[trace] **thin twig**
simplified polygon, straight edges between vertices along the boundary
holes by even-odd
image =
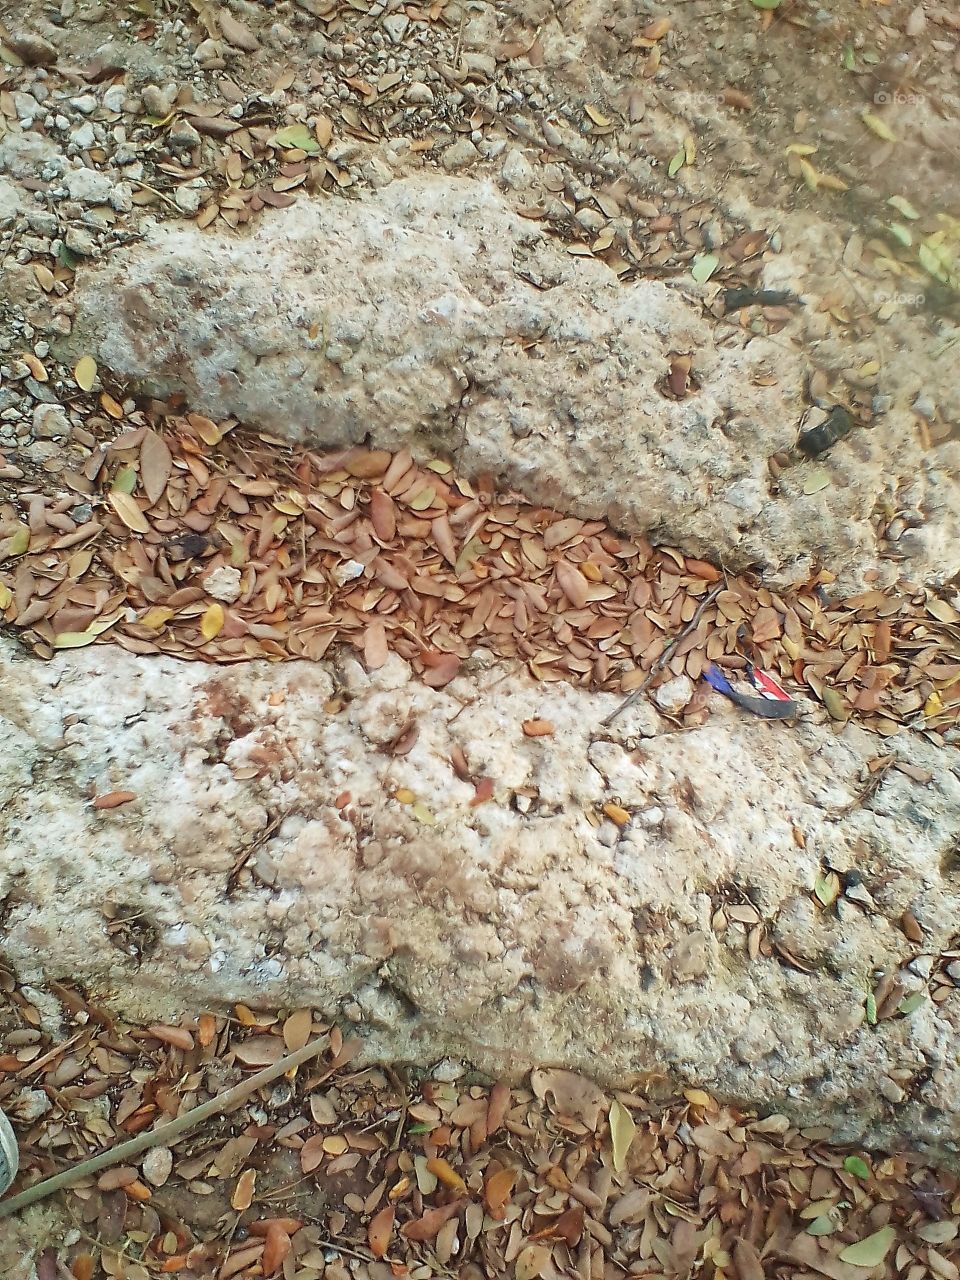
[[[0,1219],[7,1217],[94,1172],[129,1159],[156,1145],[166,1145],[208,1118],[234,1106],[259,1088],[319,1054],[329,1046],[329,1038],[324,1035],[224,1092],[158,1128],[144,1132],[131,1139],[36,1184],[7,1200],[0,1202]]]
[[[677,645],[696,628],[705,610],[727,585],[725,581],[721,581],[710,591],[698,607],[689,623],[666,647],[661,655],[654,663],[641,685],[635,690],[609,715],[600,723],[605,727],[610,725],[619,715],[636,701],[646,690],[655,676],[666,664]]]

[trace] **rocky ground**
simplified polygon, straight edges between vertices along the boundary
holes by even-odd
[[[957,921],[960,389],[956,375],[960,20],[945,4],[603,5],[135,3],[29,3],[0,11],[0,347],[0,605],[4,626],[1,917],[9,964],[0,1093],[24,1137],[29,1179],[224,1085],[253,1063],[237,1027],[267,1052],[295,1036],[262,1009],[357,1029],[364,1052],[343,1090],[266,1093],[233,1123],[144,1166],[105,1174],[16,1229],[24,1275],[386,1275],[780,1275],[957,1277],[956,1182],[913,1159],[830,1147],[830,1138],[956,1161],[960,956]],[[752,662],[776,674],[797,704],[790,722],[758,722],[701,682],[711,662],[735,678]],[[375,1060],[428,1064],[466,1058],[430,1079],[373,1068]],[[543,1084],[541,1063],[578,1069],[607,1086]],[[480,1112],[503,1104],[510,1139],[491,1148]],[[232,1139],[226,1168],[200,1157]]]

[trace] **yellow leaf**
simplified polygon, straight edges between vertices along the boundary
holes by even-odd
[[[122,419],[124,415],[123,407],[111,396],[107,393],[103,392],[100,397],[100,403],[105,412],[111,417],[117,420]]]
[[[162,606],[152,606],[138,621],[140,624],[152,629],[158,630],[163,626],[174,616],[174,610],[170,608]]]
[[[596,108],[588,103],[584,109],[589,118],[596,124],[601,127],[605,127],[610,125],[611,121]]]
[[[12,534],[0,541],[0,560],[24,554],[29,549],[31,537],[29,528],[25,525],[19,523]]]
[[[94,642],[97,638],[97,633],[90,630],[82,632],[64,632],[54,637],[53,642],[54,649],[70,649],[84,647]]]
[[[0,610],[5,610],[10,604],[13,598],[12,593],[6,584],[0,582]]]
[[[411,813],[419,822],[425,825],[432,826],[436,825],[436,820],[431,812],[423,802],[417,801],[411,807]]]
[[[896,136],[886,123],[872,112],[866,110],[861,114],[861,118],[866,126],[877,136],[883,140],[891,143],[897,141]]]
[[[124,525],[132,531],[142,534],[150,532],[150,526],[138,504],[131,495],[116,490],[112,490],[107,494],[109,502]]]
[[[696,157],[696,146],[694,138],[689,134],[685,136],[683,146],[685,159],[685,163],[689,166],[694,164]]]
[[[815,145],[797,142],[789,144],[785,149],[785,154],[788,155],[794,154],[800,156],[808,156],[816,153],[819,148]]]
[[[805,159],[801,158],[799,161],[799,169],[806,186],[812,191],[816,192],[819,182],[819,175],[816,169]]]
[[[412,804],[415,800],[415,793],[406,788],[399,788],[395,794],[395,799],[402,804]]]
[[[97,362],[90,356],[84,356],[78,362],[74,370],[74,379],[82,391],[89,392],[92,388],[97,375]]]
[[[636,1131],[636,1126],[630,1111],[615,1098],[610,1107],[609,1118],[613,1156],[613,1164],[615,1171],[622,1172],[626,1165],[626,1159]]]
[[[942,699],[938,691],[934,690],[929,696],[924,705],[923,711],[925,716],[929,718],[937,715],[941,713],[943,709]]]
[[[864,363],[858,371],[859,376],[865,378],[871,377],[877,374],[880,370],[880,363],[876,360],[871,360]]]
[[[214,601],[206,610],[202,616],[200,624],[200,630],[204,639],[208,641],[213,639],[221,630],[225,621],[225,614],[221,604]]]
[[[699,1106],[706,1109],[713,1109],[714,1103],[711,1095],[700,1089],[694,1088],[684,1090],[684,1097],[693,1105]]]
[[[436,494],[436,489],[430,485],[421,490],[410,500],[408,504],[411,509],[415,511],[421,511],[428,508],[433,504]]]
[[[838,177],[834,175],[818,173],[818,177],[819,185],[824,188],[835,191],[842,192],[849,190],[848,184]]]

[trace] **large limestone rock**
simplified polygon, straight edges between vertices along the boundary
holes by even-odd
[[[877,533],[881,513],[907,512],[894,553],[911,577],[944,579],[960,568],[960,464],[960,444],[927,453],[902,404],[872,427],[855,430],[826,460],[789,469],[775,488],[768,470],[768,456],[793,445],[804,408],[803,385],[813,366],[801,342],[759,335],[704,313],[700,289],[687,277],[637,280],[625,288],[602,262],[570,255],[533,220],[515,214],[491,182],[420,174],[350,200],[302,201],[284,212],[265,213],[248,236],[176,225],[154,227],[144,241],[79,276],[73,355],[90,353],[115,374],[157,394],[182,393],[189,408],[218,417],[233,414],[276,436],[333,447],[370,438],[378,446],[452,456],[467,473],[490,473],[532,498],[582,515],[605,516],[626,532],[642,531],[735,566],[762,565],[776,581],[802,581],[814,565],[826,564],[849,585],[871,567],[888,583],[897,571]],[[672,353],[692,353],[699,390],[680,402],[662,394]],[[804,289],[804,268],[775,264],[774,283]],[[905,395],[917,353],[886,374]],[[818,359],[841,358],[826,341]]]
[[[421,685],[397,656],[371,677],[354,661],[212,668],[96,647],[45,665],[4,647],[0,671],[4,748],[0,761],[0,886],[6,955],[26,981],[61,975],[88,983],[96,996],[136,1017],[172,1017],[220,1001],[313,1006],[359,1024],[371,1053],[427,1064],[447,1054],[514,1076],[534,1062],[555,1061],[613,1081],[635,1072],[692,1080],[717,1092],[834,1126],[843,1138],[930,1148],[956,1158],[960,1060],[960,990],[868,1026],[864,1001],[885,975],[902,983],[902,995],[947,989],[960,905],[956,840],[960,824],[960,753],[906,734],[883,742],[849,722],[839,733],[810,705],[797,727],[757,722],[722,702],[704,727],[677,733],[646,704],[601,727],[616,700],[558,684],[539,685],[490,664],[436,692]],[[862,801],[866,762],[883,750],[903,761]],[[819,906],[811,890],[832,868],[845,890],[833,906]],[[520,724],[538,716],[556,722],[554,737],[527,738]],[[93,807],[92,798],[120,789],[137,798],[113,810]],[[409,723],[420,733],[407,755],[391,745]],[[920,923],[923,941],[911,943],[900,923],[906,910]],[[623,827],[600,814],[614,800],[632,815]],[[493,798],[472,806],[479,777],[493,779]]]

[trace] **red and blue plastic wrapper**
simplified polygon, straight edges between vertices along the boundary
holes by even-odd
[[[712,665],[703,673],[703,678],[712,688],[721,693],[743,709],[763,718],[772,719],[791,719],[797,715],[799,708],[797,702],[793,700],[771,675],[747,664],[744,682],[757,693],[748,693],[734,685],[716,666]]]

